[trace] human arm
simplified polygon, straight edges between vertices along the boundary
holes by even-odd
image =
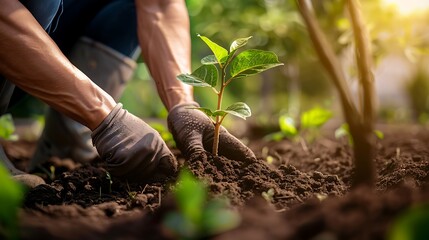
[[[189,20],[187,11],[184,0],[135,0],[137,12],[138,28],[138,35],[143,57],[154,80],[160,97],[168,111],[177,104],[193,102],[193,91],[192,87],[177,80],[176,76],[185,72],[190,72],[191,68],[190,64],[191,58],[191,43],[189,29]]]
[[[170,175],[175,171],[176,165],[174,157],[158,133],[140,119],[123,109],[121,104],[117,104],[109,95],[96,85],[84,74],[70,63],[50,37],[45,32],[31,14],[19,1],[11,0],[0,0],[0,63],[0,73],[28,93],[42,100],[55,109],[86,126],[92,130],[92,141],[102,159],[106,161],[109,172],[116,177],[122,177],[132,181],[141,181]]]
[[[156,84],[161,99],[169,112],[168,121],[169,128],[179,148],[185,156],[189,158],[194,154],[200,154],[207,149],[211,149],[213,138],[213,124],[209,118],[197,110],[189,109],[198,105],[193,99],[192,87],[177,80],[177,75],[191,72],[190,62],[191,46],[188,14],[184,0],[136,0],[139,39],[142,50],[143,57]],[[254,158],[254,153],[222,127],[220,138],[220,155],[239,160]]]
[[[34,18],[30,12],[18,1],[12,0],[0,0],[0,45],[0,73],[28,93],[40,99],[57,110],[88,127],[93,131],[111,111],[116,104],[114,100],[97,86],[84,74],[69,62],[49,36]]]

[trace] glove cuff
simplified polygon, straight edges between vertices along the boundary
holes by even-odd
[[[95,139],[99,133],[104,131],[110,124],[116,116],[122,109],[123,105],[120,103],[119,102],[105,118],[100,124],[97,128],[94,129],[91,135],[92,139],[94,139],[93,142],[94,145]]]

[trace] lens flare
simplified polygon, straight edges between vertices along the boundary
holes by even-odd
[[[429,0],[383,0],[384,4],[388,6],[394,6],[398,11],[400,13],[404,15],[409,15],[413,13],[424,11],[429,9]]]

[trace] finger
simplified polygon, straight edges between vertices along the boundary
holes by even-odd
[[[245,145],[238,139],[226,131],[222,131],[219,138],[219,154],[232,160],[244,161],[247,160],[252,160],[256,159],[255,155],[252,150]]]
[[[202,141],[202,136],[199,134],[192,135],[192,134],[187,137],[187,139],[182,139],[176,142],[177,146],[181,151],[187,160],[188,159],[189,159],[197,157],[204,154],[205,150]]]

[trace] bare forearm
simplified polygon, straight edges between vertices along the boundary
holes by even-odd
[[[97,86],[85,75],[70,63],[53,41],[36,21],[28,10],[17,1],[13,0],[0,0],[0,53],[0,73],[15,84],[30,94],[40,99],[59,111],[92,129],[94,129],[103,120],[116,104],[112,98]]]
[[[143,56],[151,74],[156,83],[157,89],[162,101],[168,110],[178,104],[193,101],[193,94],[192,87],[188,86],[177,80],[176,76],[181,73],[190,73],[190,60],[191,48],[189,30],[189,21],[187,11],[184,0],[136,0],[137,13],[138,19],[138,34]]]

